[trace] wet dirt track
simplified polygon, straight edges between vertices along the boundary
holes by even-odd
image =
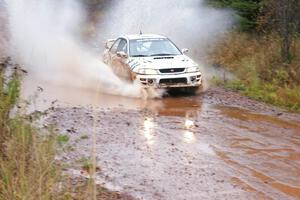
[[[67,151],[59,158],[70,163],[72,167],[69,172],[85,175],[82,170],[82,160],[91,156],[91,152],[95,149],[98,168],[97,182],[111,189],[127,193],[138,199],[190,200],[211,199],[300,199],[300,115],[287,113],[279,109],[250,100],[235,93],[218,88],[211,88],[203,95],[188,97],[170,97],[159,100],[143,101],[111,96],[105,96],[85,91],[68,90],[68,94],[47,88],[40,95],[40,101],[45,103],[42,99],[58,98],[61,103],[46,121],[47,124],[57,124],[57,133],[69,135],[72,151]]]

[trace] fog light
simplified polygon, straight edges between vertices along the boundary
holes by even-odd
[[[153,85],[155,80],[153,79],[148,79],[148,83],[149,85]]]
[[[196,76],[193,76],[190,78],[191,82],[195,82],[196,80]]]
[[[148,83],[149,85],[153,85],[155,83],[156,79],[148,79]]]

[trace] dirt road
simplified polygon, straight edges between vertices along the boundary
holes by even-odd
[[[91,152],[95,149],[97,164],[99,169],[97,173],[97,182],[104,185],[110,189],[124,192],[138,199],[159,200],[240,199],[300,199],[300,115],[288,113],[276,108],[265,105],[251,100],[238,94],[218,88],[211,88],[205,94],[191,97],[170,97],[159,100],[146,101],[96,94],[92,91],[74,89],[59,87],[52,87],[48,85],[40,95],[39,100],[35,102],[36,108],[48,101],[58,99],[58,104],[45,123],[57,125],[57,133],[70,136],[69,149],[59,157],[72,165],[68,171],[75,175],[87,175],[82,171],[83,162],[91,156]]]

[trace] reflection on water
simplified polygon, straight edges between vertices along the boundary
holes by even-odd
[[[184,132],[183,137],[183,141],[187,143],[194,143],[196,140],[196,138],[193,132],[187,130],[185,131]]]
[[[185,131],[184,129],[183,140],[183,141],[187,143],[194,143],[196,140],[195,134],[194,133],[192,129],[193,129],[194,125],[194,121],[188,118],[185,119],[184,127]]]
[[[153,133],[154,123],[152,118],[145,118],[144,123],[143,125],[144,129],[142,133],[144,136],[148,145],[152,145],[154,143],[154,139],[153,139],[154,137]]]
[[[176,116],[185,118],[187,117],[192,118],[196,118],[201,110],[202,105],[201,98],[202,97],[197,96],[193,96],[191,97],[167,97],[157,102],[159,102],[156,106],[156,107],[147,106],[148,109],[154,112],[159,115],[164,116]],[[154,102],[150,101],[149,103],[150,105]]]
[[[38,81],[31,77],[26,77],[22,89],[22,97],[27,100],[36,95],[36,88],[42,88],[32,105],[32,109],[36,109],[40,110],[47,109],[53,101],[58,101],[60,105],[71,106],[91,106],[101,108],[108,108],[110,109],[115,108],[141,110],[147,110],[153,114],[162,117],[164,116],[169,117],[179,117],[173,120],[177,124],[182,124],[182,126],[178,128],[183,130],[182,140],[186,143],[192,143],[196,141],[196,138],[193,130],[195,124],[194,119],[196,119],[201,111],[202,103],[201,96],[179,97],[167,97],[162,99],[148,100],[135,99],[111,95],[102,94],[96,91],[82,88],[69,87],[60,85],[56,85],[52,83]],[[159,126],[159,124],[154,124],[153,118],[146,116],[142,123],[143,123],[142,135],[146,140],[148,145],[154,145],[154,126]],[[160,129],[165,127],[156,127]]]
[[[190,120],[191,119],[186,119],[185,122],[185,128],[189,129],[190,128],[194,126],[194,121]]]
[[[274,116],[266,115],[262,114],[254,113],[250,111],[234,107],[216,106],[215,107],[219,110],[220,110],[222,115],[228,116],[228,117],[244,121],[263,122],[269,123],[274,125],[288,129],[294,129],[292,130],[300,131],[300,126],[298,122],[297,121],[285,120],[282,119]]]
[[[58,101],[60,105],[73,106],[91,106],[103,108],[121,108],[139,110],[145,109],[155,114],[162,116],[170,116],[187,117],[193,118],[198,116],[202,106],[201,97],[197,96],[187,97],[167,97],[162,99],[148,100],[144,100],[111,95],[103,94],[97,91],[81,88],[62,86],[64,85],[57,85],[47,82],[38,81],[32,77],[26,77],[22,86],[22,97],[28,100],[37,94],[37,87],[42,88],[42,92],[39,92],[38,96],[33,106],[39,110],[47,109],[53,101]]]

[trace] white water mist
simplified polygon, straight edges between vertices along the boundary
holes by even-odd
[[[113,38],[125,34],[137,34],[141,31],[144,33],[162,34],[168,37],[172,40],[181,48],[187,48],[190,50],[189,55],[200,64],[205,77],[219,76],[220,72],[211,67],[205,65],[204,59],[212,46],[216,43],[233,24],[232,11],[217,9],[210,7],[202,0],[128,0],[117,0],[106,13],[98,26],[100,41],[104,38]]]
[[[206,53],[206,48],[211,45],[222,36],[222,34],[230,28],[233,22],[231,12],[212,8],[207,6],[203,0],[137,0],[119,0],[114,3],[106,13],[104,18],[99,25],[99,35],[107,37],[116,37],[125,34],[137,34],[141,31],[144,33],[153,33],[166,35],[181,47],[186,47],[192,50],[192,53],[196,55],[202,55]]]
[[[93,55],[81,42],[78,35],[85,19],[85,13],[78,2],[69,0],[6,0],[9,23],[11,47],[11,53],[16,61],[23,65],[28,70],[31,75],[41,80],[69,86],[81,87],[112,94],[133,97],[142,97],[143,93],[139,85],[126,83],[122,81],[114,74],[110,68],[100,61],[102,55]]]

